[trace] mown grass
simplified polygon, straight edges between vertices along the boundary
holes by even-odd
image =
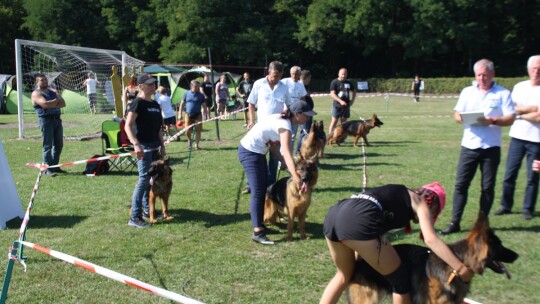
[[[28,228],[27,240],[77,257],[157,286],[209,303],[317,303],[334,270],[322,232],[322,223],[328,208],[338,200],[361,191],[363,178],[361,149],[354,149],[350,138],[342,147],[326,148],[326,157],[321,159],[319,179],[308,214],[307,227],[309,239],[290,242],[281,241],[275,246],[263,246],[250,241],[249,197],[240,193],[246,183],[243,170],[237,159],[236,148],[245,131],[240,117],[235,121],[220,121],[221,141],[217,141],[214,122],[204,126],[202,150],[193,152],[189,161],[185,138],[166,147],[174,168],[174,186],[170,207],[175,218],[173,222],[156,224],[149,229],[136,229],[127,226],[131,196],[137,178],[135,174],[111,174],[95,177],[82,176],[83,165],[67,167],[68,174],[41,180]],[[353,108],[353,118],[377,113],[384,123],[384,127],[372,130],[369,136],[371,146],[367,147],[367,166],[368,188],[390,183],[401,183],[415,187],[437,179],[447,190],[447,207],[437,224],[440,229],[447,224],[451,211],[451,201],[462,130],[450,116],[456,99],[422,98],[421,103],[413,103],[412,98],[391,97],[389,103],[382,97],[358,99]],[[168,303],[169,301],[89,272],[30,249],[24,249],[28,260],[28,273],[16,264],[9,289],[8,303]],[[509,281],[489,270],[474,279],[470,298],[483,303],[540,303],[539,285],[534,278],[539,278],[540,261],[539,218],[524,222],[519,212],[525,184],[523,167],[517,186],[515,213],[504,217],[490,217],[491,224],[505,244],[521,255],[515,264],[508,265],[514,277]],[[16,116],[0,116],[0,134],[23,207],[27,206],[37,175],[37,170],[24,166],[28,162],[40,162],[42,144],[37,140],[16,140]],[[85,159],[101,151],[101,143],[98,139],[86,141],[66,141],[62,162]],[[479,180],[478,175],[472,185],[462,225],[465,230],[472,226],[478,210]],[[21,220],[15,219],[8,223],[9,230],[0,231],[0,249],[7,253],[11,244],[17,238]],[[329,124],[330,102],[328,97],[317,97],[316,102],[317,119]],[[498,208],[508,140],[506,128],[504,134],[503,159],[499,171],[494,209]],[[398,232],[390,236],[394,243],[418,243],[418,226],[413,226],[415,233],[408,235]],[[442,238],[448,243],[465,236],[466,232]],[[278,241],[286,232],[286,226],[279,226],[280,234],[269,236]],[[4,275],[7,264],[7,258],[0,263],[0,274]]]

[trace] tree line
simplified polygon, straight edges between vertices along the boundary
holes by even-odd
[[[340,67],[347,67],[351,77],[360,78],[380,77],[384,78],[411,77],[416,74],[426,77],[450,77],[471,76],[473,63],[480,58],[489,58],[495,62],[498,76],[518,76],[526,74],[525,65],[528,57],[540,52],[540,0],[500,0],[494,1],[458,0],[240,0],[232,1],[210,0],[53,0],[0,0],[0,17],[4,27],[0,34],[0,73],[15,73],[14,42],[16,38],[87,47],[121,50],[146,62],[173,64],[208,62],[208,47],[215,66],[263,66],[273,60],[279,60],[290,66],[299,65],[313,71],[314,78],[335,77]]]

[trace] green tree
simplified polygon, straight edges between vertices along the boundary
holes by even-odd
[[[3,28],[0,32],[0,59],[0,73],[7,74],[15,74],[15,62],[14,39],[28,39],[28,34],[25,30],[21,29],[22,19],[26,14],[23,7],[23,0],[0,0],[0,20],[2,20]]]

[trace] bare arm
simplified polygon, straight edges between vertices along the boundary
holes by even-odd
[[[137,132],[136,119],[138,115],[138,113],[130,111],[127,114],[125,129],[127,137],[133,145],[138,159],[142,159],[144,154],[143,148],[140,146],[140,142],[138,140],[136,136]]]
[[[248,107],[249,119],[248,130],[252,128],[254,124],[255,112],[255,105],[250,103],[249,103]]]
[[[347,104],[346,102],[339,98],[334,90],[331,90],[330,94],[333,100],[334,100],[339,103],[343,106],[346,106]]]
[[[31,96],[32,104],[40,106],[42,109],[46,109],[59,108],[65,107],[65,102],[62,97],[57,94],[58,97],[54,99],[50,100],[46,100],[43,96],[39,91],[34,91]]]
[[[281,150],[283,155],[281,159],[285,162],[286,166],[298,188],[301,184],[301,179],[296,172],[295,165],[292,154],[291,141],[291,131],[283,129],[279,129],[280,134]]]
[[[468,268],[462,262],[443,241],[439,239],[434,229],[428,205],[425,201],[419,199],[418,195],[410,192],[411,198],[413,202],[413,207],[417,215],[424,240],[426,244],[435,254],[456,271],[459,271],[459,275],[465,283],[466,282],[470,281],[474,273]]]

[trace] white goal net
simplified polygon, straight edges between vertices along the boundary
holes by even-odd
[[[46,74],[50,86],[58,91],[66,101],[66,107],[62,109],[62,118],[65,138],[78,139],[95,136],[101,132],[101,125],[104,120],[109,120],[115,116],[121,117],[123,113],[115,113],[115,105],[111,79],[113,67],[116,67],[119,77],[125,70],[130,76],[143,67],[144,62],[128,55],[122,51],[109,50],[63,45],[16,39],[16,45],[18,110],[19,120],[19,138],[35,138],[41,136],[36,115],[31,102],[30,96],[35,87],[35,74],[40,73]],[[95,99],[91,99],[96,107],[90,107],[85,80],[92,76],[97,81]]]

